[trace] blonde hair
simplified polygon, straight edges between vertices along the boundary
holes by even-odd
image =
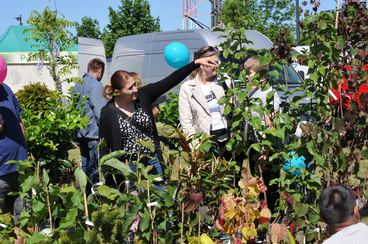
[[[250,57],[244,62],[243,66],[245,70],[251,71],[258,72],[266,68],[266,66],[265,65],[261,65],[259,59],[255,57]]]
[[[112,99],[114,94],[115,90],[121,90],[125,85],[128,80],[132,77],[131,73],[123,70],[118,70],[111,76],[110,83],[105,85],[104,91],[103,92],[103,96],[107,99],[109,100]]]
[[[131,75],[135,81],[137,89],[141,88],[143,86],[142,82],[143,83],[140,76],[137,72],[130,72]]]

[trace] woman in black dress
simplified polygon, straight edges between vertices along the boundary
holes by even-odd
[[[201,65],[216,67],[219,65],[213,62],[209,57],[197,59],[177,70],[162,80],[155,83],[151,83],[144,86],[138,90],[134,79],[129,72],[121,70],[116,71],[111,78],[111,83],[105,87],[105,97],[111,100],[101,109],[100,125],[99,130],[100,138],[105,141],[105,145],[100,151],[102,155],[118,150],[123,150],[129,153],[120,160],[136,160],[140,157],[140,162],[154,166],[154,170],[153,174],[163,175],[160,161],[163,161],[157,130],[152,112],[152,105],[153,101],[177,85],[189,75],[193,71]],[[141,140],[150,141],[155,145],[153,151],[137,142]],[[142,154],[145,157],[141,158]]]

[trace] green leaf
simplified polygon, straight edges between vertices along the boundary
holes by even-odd
[[[45,204],[42,202],[38,200],[34,199],[32,201],[32,210],[36,213],[41,211],[45,208]]]
[[[296,242],[293,236],[288,228],[285,228],[287,235],[287,237],[289,241],[288,243],[291,244],[295,244]]]
[[[25,226],[28,222],[30,217],[30,214],[26,211],[22,210],[21,214],[20,212],[19,222],[21,226]]]
[[[148,148],[151,152],[154,152],[155,151],[155,147],[153,141],[151,140],[147,140],[139,139],[141,140],[137,140],[137,143],[143,146],[144,147]]]
[[[174,138],[179,139],[180,137],[179,132],[178,134],[177,129],[172,126],[164,124],[160,122],[157,122],[156,125],[159,136],[161,136],[165,138],[169,138],[173,139]]]
[[[78,208],[83,209],[83,203],[82,205],[83,197],[83,196],[81,192],[74,192],[72,196],[71,200],[73,204],[73,206]]]
[[[66,193],[75,192],[78,190],[73,186],[65,186],[67,187],[62,187],[60,191],[62,193]]]
[[[49,181],[49,177],[47,172],[46,169],[43,169],[43,176],[42,177],[44,185],[48,185]]]
[[[309,217],[309,221],[312,223],[316,223],[320,220],[320,216],[317,214],[310,214]]]
[[[363,157],[368,158],[368,150],[363,150],[365,151],[361,151],[362,158]]]
[[[143,214],[140,215],[141,219],[140,222],[141,220],[140,224],[139,229],[140,227],[141,232],[145,232],[150,226],[150,219],[151,221],[149,213],[147,209],[145,209]]]
[[[22,191],[23,192],[28,192],[36,183],[36,177],[33,175],[30,176],[29,175],[21,185]]]
[[[122,150],[117,150],[119,151],[115,151],[109,154],[105,155],[102,157],[101,158],[99,162],[100,164],[104,164],[105,162],[106,161],[113,158],[119,158],[124,155],[126,154],[126,152]]]
[[[69,209],[65,218],[62,219],[60,224],[58,228],[59,229],[65,229],[74,226],[76,222],[76,218],[78,214],[78,209],[74,207],[74,208]]]
[[[46,243],[48,238],[44,235],[40,233],[36,232],[35,234],[34,232],[32,236],[27,238],[27,244],[31,244]]]
[[[368,159],[364,160],[360,160],[359,163],[359,171],[358,169],[357,175],[358,177],[363,179],[367,177],[368,173]]]
[[[8,225],[11,224],[12,221],[11,214],[9,213],[5,214],[0,214],[0,219],[1,223]]]
[[[102,185],[97,188],[97,193],[100,195],[105,197],[110,200],[115,200],[116,198],[117,197],[121,195],[121,194],[118,190],[111,188],[107,187],[109,186]]]
[[[109,159],[102,164],[105,166],[109,166],[119,171],[123,175],[128,178],[132,178],[134,176],[134,172],[131,170],[127,164],[125,164],[117,159],[115,158],[111,158]]]
[[[296,204],[295,211],[296,215],[299,217],[303,217],[307,214],[309,206],[308,208],[308,205],[304,204],[298,204],[297,206]]]
[[[74,174],[76,181],[78,184],[82,193],[85,193],[86,191],[87,179],[86,175],[82,169],[81,168],[77,168],[74,172]]]

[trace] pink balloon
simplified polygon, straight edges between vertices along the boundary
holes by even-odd
[[[4,81],[7,75],[7,65],[5,60],[0,54],[0,83],[1,85]]]

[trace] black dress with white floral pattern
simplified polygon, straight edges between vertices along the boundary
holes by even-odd
[[[135,160],[140,156],[144,155],[149,157],[153,157],[155,153],[149,147],[145,146],[140,143],[141,140],[150,142],[154,148],[154,143],[152,139],[147,135],[142,132],[131,123],[133,119],[142,128],[150,134],[152,134],[153,130],[153,125],[152,120],[146,112],[144,112],[139,103],[140,102],[135,101],[134,104],[135,111],[132,116],[125,120],[122,115],[118,114],[118,123],[120,128],[122,141],[122,149],[128,153],[124,159],[131,159]]]

